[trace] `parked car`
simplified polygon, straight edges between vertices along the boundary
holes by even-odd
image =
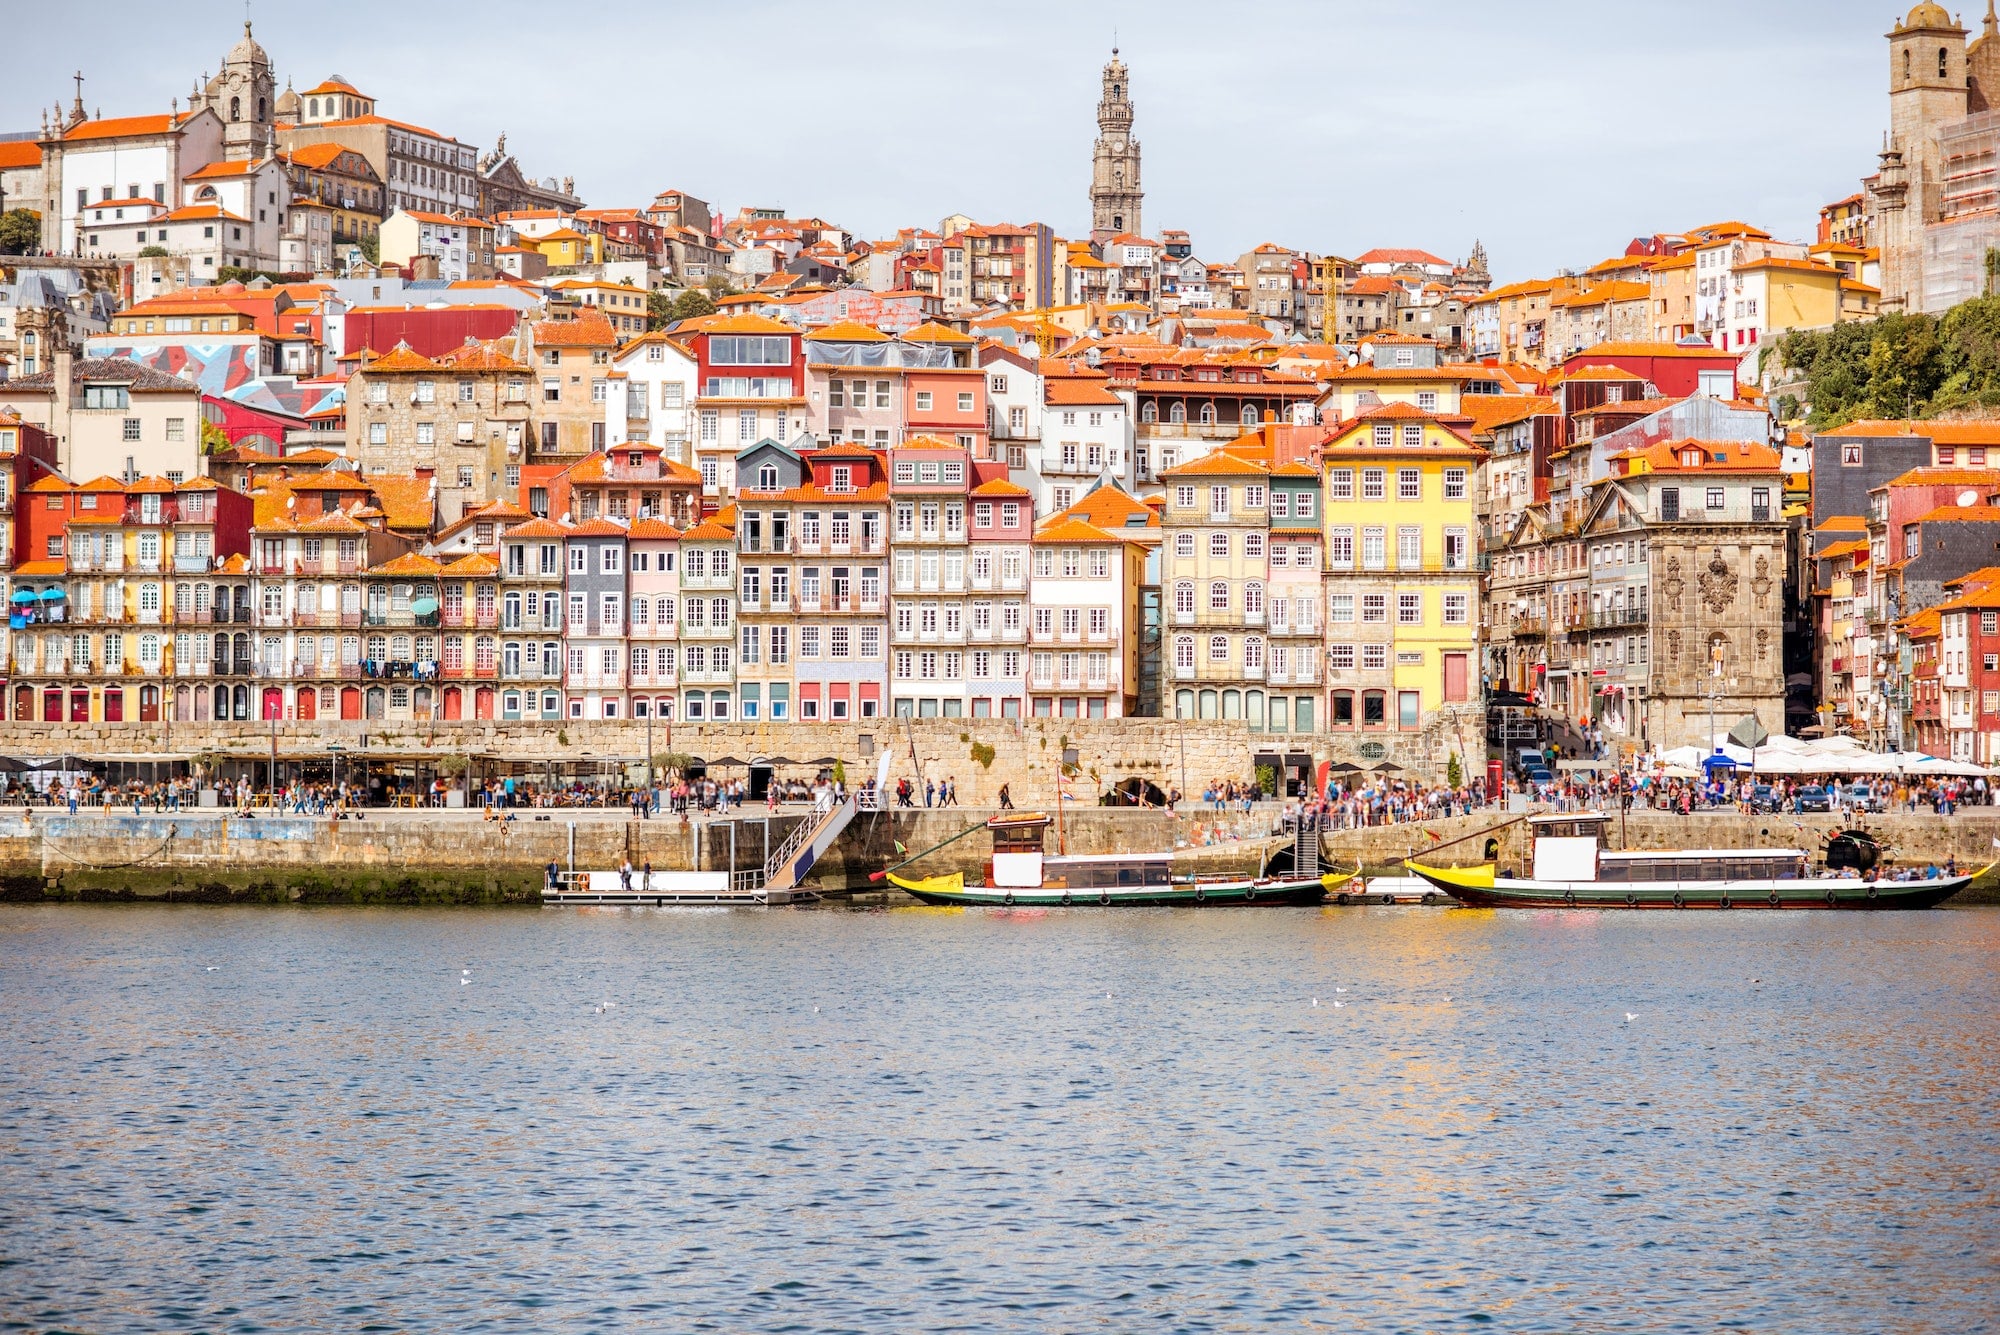
[[[1524,775],[1525,780],[1528,784],[1536,786],[1551,785],[1556,782],[1556,775],[1547,768],[1545,764],[1537,763],[1526,768]]]
[[[1797,793],[1798,810],[1802,812],[1830,812],[1832,808],[1832,797],[1826,788],[1817,784],[1803,786]]]
[[[1855,810],[1863,812],[1881,812],[1886,810],[1887,793],[1884,789],[1866,784],[1855,783],[1848,786],[1843,799],[1846,805]]]
[[[1759,812],[1772,812],[1777,810],[1778,794],[1772,785],[1760,784],[1753,785],[1750,798],[1752,809]]]

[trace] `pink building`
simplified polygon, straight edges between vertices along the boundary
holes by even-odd
[[[1007,479],[1005,463],[975,460],[969,521],[971,602],[968,610],[969,656],[967,679],[971,717],[1020,717],[1026,712],[1025,659],[1028,572],[1034,513],[1032,493]]]
[[[629,596],[628,647],[630,701],[632,718],[654,717],[671,722],[675,717],[679,576],[677,566],[679,531],[661,519],[640,519],[628,531]]]

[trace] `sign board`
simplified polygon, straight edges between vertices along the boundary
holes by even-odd
[[[1386,755],[1386,746],[1378,742],[1369,741],[1360,744],[1357,748],[1358,754],[1364,758],[1373,760],[1381,758]]]
[[[1770,734],[1755,716],[1746,716],[1735,725],[1728,734],[1729,740],[1741,747],[1754,749],[1761,746],[1769,740]]]

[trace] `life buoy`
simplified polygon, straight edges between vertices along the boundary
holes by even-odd
[[[1770,907],[1775,909],[1781,907],[1782,901],[1780,894],[1775,888],[1769,892],[1767,901]]]
[[[1012,891],[1008,891],[1003,894],[1003,904],[1007,906],[1013,906],[1015,902],[1015,896]]]
[[[1436,897],[1433,892],[1427,891],[1422,894],[1420,899],[1420,903],[1427,906],[1434,905],[1436,901]]]
[[[1072,896],[1070,891],[1065,888],[1060,897],[1060,901],[1061,905],[1066,907],[1072,905]]]
[[[1625,896],[1625,902],[1628,908],[1637,906],[1638,900],[1636,893],[1628,890]]]
[[[1574,890],[1566,890],[1563,895],[1563,901],[1566,907],[1575,907],[1576,903],[1576,896]]]
[[[1205,903],[1206,897],[1205,887],[1199,884],[1197,884],[1194,890],[1194,901],[1198,904]]]
[[[1719,900],[1718,907],[1722,909],[1729,909],[1733,907],[1732,900],[1728,893],[1725,890],[1721,895]]]
[[[1873,882],[1868,882],[1866,889],[1866,898],[1870,901],[1878,900],[1879,888],[1877,884]]]
[[[1837,907],[1838,899],[1836,891],[1830,887],[1825,894],[1825,902],[1828,908],[1832,908]]]
[[[1246,886],[1243,892],[1243,897],[1246,903],[1255,902],[1257,895],[1257,887],[1253,884]]]
[[[1686,905],[1683,894],[1677,890],[1673,893],[1672,900],[1673,906],[1677,909],[1684,909]]]
[[[1109,889],[1100,889],[1099,900],[1100,905],[1108,906],[1111,902],[1111,895]]]
[[[1340,906],[1348,906],[1351,902],[1351,898],[1348,892],[1343,891],[1338,893],[1336,897],[1336,904]]]

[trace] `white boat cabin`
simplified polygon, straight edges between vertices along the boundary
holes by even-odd
[[[1575,813],[1531,817],[1534,845],[1533,879],[1537,881],[1616,883],[1620,884],[1715,881],[1764,881],[1799,878],[1811,875],[1809,857],[1797,849],[1696,849],[1611,852],[1602,848],[1608,817],[1602,813]]]

